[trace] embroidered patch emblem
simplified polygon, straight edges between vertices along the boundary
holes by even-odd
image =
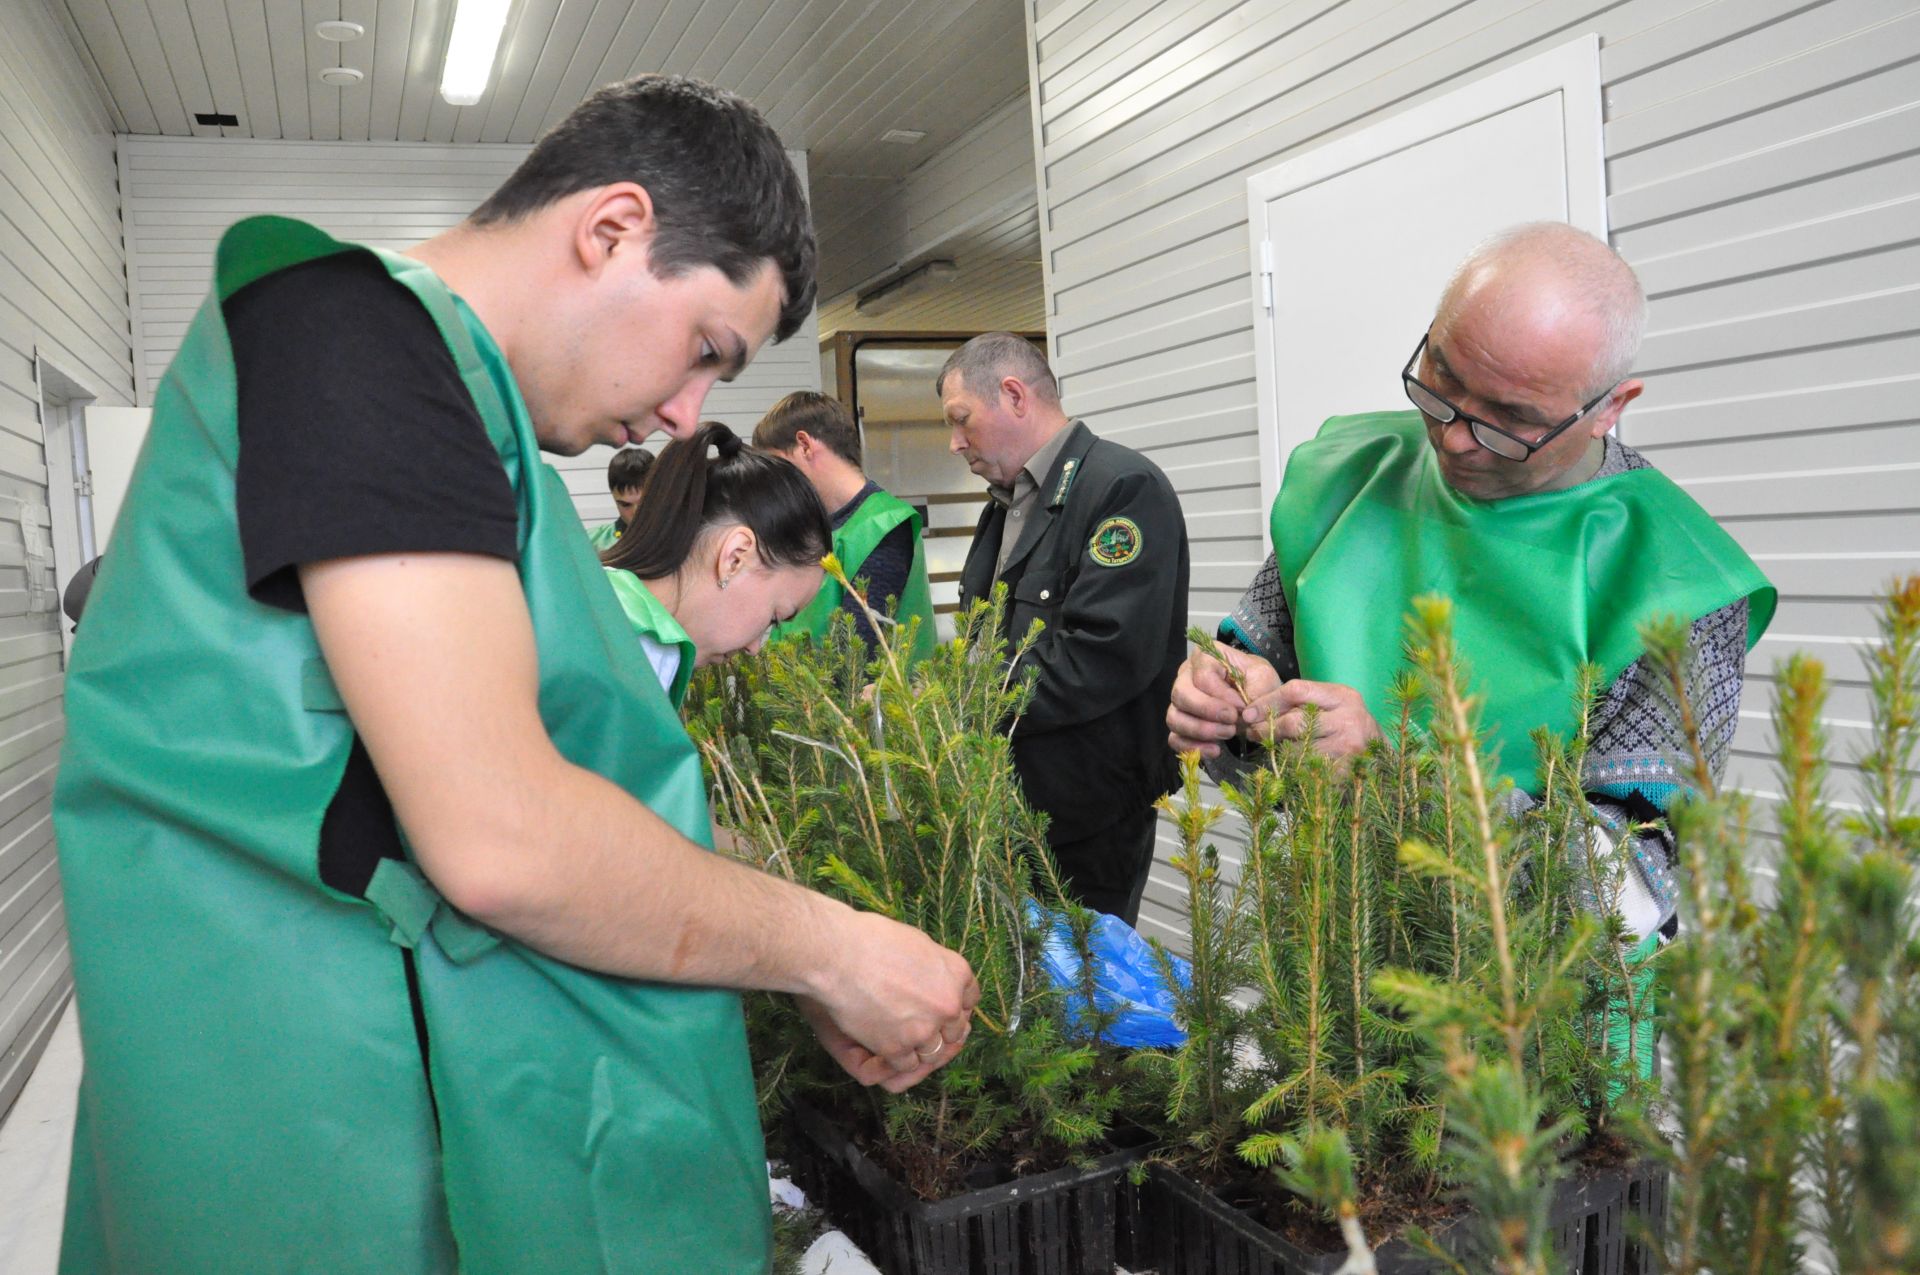
[[[1097,527],[1089,543],[1089,551],[1096,564],[1108,567],[1124,566],[1138,557],[1143,545],[1143,537],[1138,527],[1132,520],[1122,517],[1110,517]]]

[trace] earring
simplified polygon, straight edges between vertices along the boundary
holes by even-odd
[[[732,577],[728,576],[721,578],[718,583],[718,587],[724,591],[728,586]]]

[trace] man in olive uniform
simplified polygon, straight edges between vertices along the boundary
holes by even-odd
[[[346,1275],[570,1271],[762,1273],[771,1253],[763,1143],[737,988],[790,991],[834,1057],[859,1079],[899,1090],[954,1056],[978,993],[964,961],[913,930],[713,855],[699,758],[633,636],[559,478],[539,455],[693,433],[706,390],[802,323],[813,302],[814,247],[802,187],[772,129],[742,100],[687,80],[647,76],[595,92],[465,222],[403,255],[350,245],[296,220],[253,217],[222,236],[214,286],[157,393],[151,426],[66,681],[69,728],[54,804],[85,1054],[61,1264],[70,1275],[326,1270]]]
[[[783,457],[798,467],[820,495],[834,529],[833,551],[849,581],[865,580],[867,606],[900,622],[919,621],[910,658],[922,658],[932,652],[937,640],[919,516],[913,507],[883,489],[863,472],[860,432],[850,412],[837,398],[815,391],[796,391],[779,401],[754,429],[753,446]],[[876,637],[866,608],[829,577],[807,607],[772,630],[774,638],[805,632],[818,639],[827,635],[836,611],[847,610],[861,639],[871,647]]]
[[[1177,768],[1164,746],[1165,705],[1185,653],[1189,572],[1188,540],[1179,501],[1164,473],[1139,453],[1097,436],[1063,412],[1055,377],[1031,343],[1009,333],[977,336],[950,357],[935,384],[955,452],[988,484],[992,499],[980,519],[961,578],[962,605],[987,596],[998,582],[1008,588],[1007,634],[1017,641],[1038,617],[1046,628],[1020,664],[1036,674],[1034,697],[1014,728],[1014,757],[1028,800],[1049,816],[1049,843],[1070,892],[1085,906],[1135,922],[1152,858],[1156,817],[1152,802],[1172,788]]]

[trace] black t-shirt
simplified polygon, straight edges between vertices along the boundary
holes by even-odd
[[[517,559],[517,504],[510,482],[445,344],[423,306],[370,255],[355,251],[296,266],[244,287],[223,304],[237,375],[239,449],[236,500],[247,587],[255,599],[286,610],[306,610],[296,570],[302,564],[363,555],[452,551]],[[325,815],[319,844],[320,876],[327,885],[351,894],[362,895],[380,858],[404,858],[391,805],[357,732],[342,781]]]

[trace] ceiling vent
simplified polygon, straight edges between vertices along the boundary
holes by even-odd
[[[897,128],[889,130],[882,134],[880,141],[889,144],[908,146],[916,144],[924,140],[927,134],[922,130],[902,129]]]
[[[196,123],[203,126],[214,126],[237,127],[239,123],[237,115],[228,113],[212,112],[196,112],[193,117]]]

